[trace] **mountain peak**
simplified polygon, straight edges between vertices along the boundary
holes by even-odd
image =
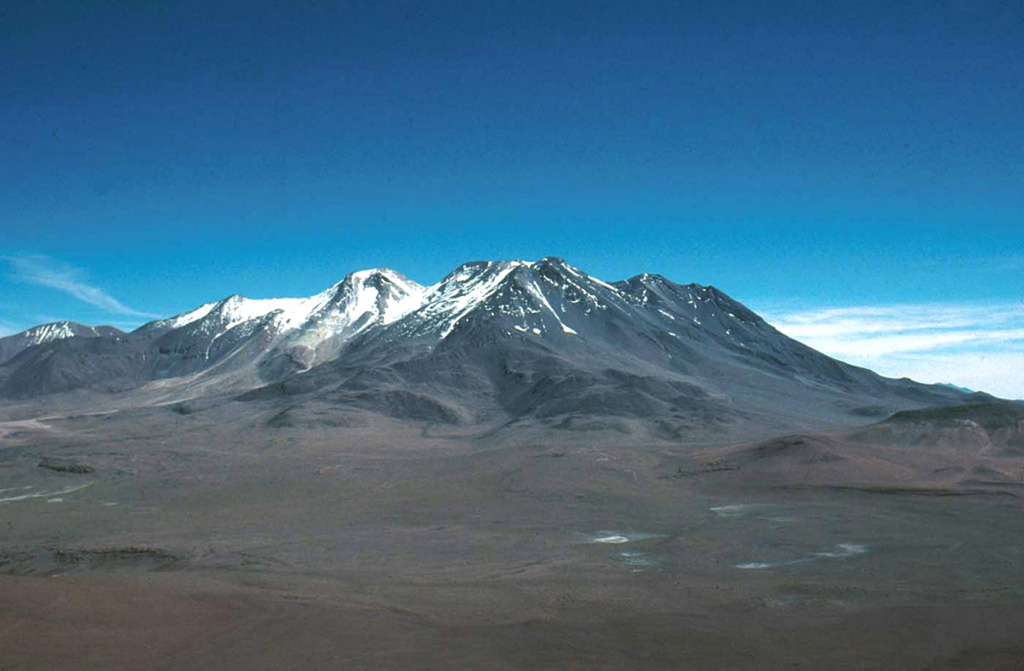
[[[622,310],[625,301],[616,288],[573,267],[559,257],[549,256],[534,262],[520,260],[506,261],[475,261],[462,265],[428,290],[424,308],[417,313],[419,319],[404,328],[405,335],[425,336],[429,334],[444,340],[462,325],[483,321],[504,324],[497,330],[513,336],[516,332],[526,337],[542,337],[546,334],[578,335],[576,328],[566,320],[579,318],[617,306]]]
[[[392,269],[385,267],[377,267],[348,273],[340,284],[345,282],[354,283],[364,283],[372,281],[385,281],[402,286],[411,285],[419,287],[420,285],[402,274]]]
[[[109,326],[90,326],[67,320],[62,320],[50,323],[38,325],[10,337],[24,337],[32,340],[36,344],[74,337],[95,337],[99,335],[114,335],[123,334],[122,330]]]
[[[86,338],[119,336],[124,334],[122,330],[109,326],[89,326],[66,320],[38,325],[16,334],[0,338],[0,363],[11,359],[26,348],[72,338]]]
[[[325,292],[331,294],[328,304],[344,313],[346,322],[351,324],[366,316],[368,322],[387,324],[397,320],[419,307],[422,303],[426,288],[403,275],[388,268],[382,267],[349,273],[341,282]],[[310,317],[321,310],[310,311]]]

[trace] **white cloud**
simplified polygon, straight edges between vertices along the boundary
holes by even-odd
[[[924,382],[949,382],[1006,397],[1024,398],[1024,377],[1018,373],[1024,370],[1024,303],[996,304],[929,304],[882,306],[864,306],[769,313],[768,320],[783,332],[831,356],[872,369],[887,376],[912,378]]]
[[[13,280],[60,290],[82,301],[111,313],[150,318],[158,316],[128,307],[117,300],[101,289],[88,283],[80,270],[59,262],[49,257],[41,255],[1,256],[11,267],[10,276]]]
[[[956,353],[938,353],[925,355],[897,356],[876,359],[873,369],[881,374],[893,377],[907,377],[924,382],[949,382],[972,389],[984,391],[1003,398],[1024,399],[1024,388],[1016,371],[1024,371],[1024,348],[1020,351],[1007,351],[987,353],[967,351]]]

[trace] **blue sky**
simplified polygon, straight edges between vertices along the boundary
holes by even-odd
[[[1024,12],[1021,2],[524,2],[507,4],[441,1],[429,3],[189,3],[6,3],[0,15],[0,285],[0,334],[59,318],[127,327],[236,292],[253,297],[313,294],[355,269],[386,265],[428,284],[466,259],[559,256],[607,280],[647,271],[718,286],[814,346],[886,373],[952,381],[1024,397],[1024,386],[1005,371],[1024,370],[1021,305],[1024,283]]]

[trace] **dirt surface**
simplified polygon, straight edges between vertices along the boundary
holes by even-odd
[[[168,416],[65,418],[5,433],[0,453],[0,670],[18,669],[1024,669],[1024,527],[1021,523],[1021,459],[967,451],[855,444],[836,436],[802,436],[737,446],[489,447],[404,434],[251,430]],[[92,473],[61,472],[37,467],[43,458],[89,463]]]

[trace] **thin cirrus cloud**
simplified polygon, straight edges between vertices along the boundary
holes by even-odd
[[[149,318],[159,316],[126,306],[102,289],[89,283],[80,270],[43,255],[2,256],[10,267],[10,277],[15,281],[56,289],[84,302],[111,313]]]
[[[770,320],[779,330],[831,356],[872,369],[886,376],[907,377],[930,383],[951,383],[1011,398],[1024,398],[1024,383],[1014,371],[1024,370],[1024,302],[985,305],[967,304],[864,306],[773,313]]]

